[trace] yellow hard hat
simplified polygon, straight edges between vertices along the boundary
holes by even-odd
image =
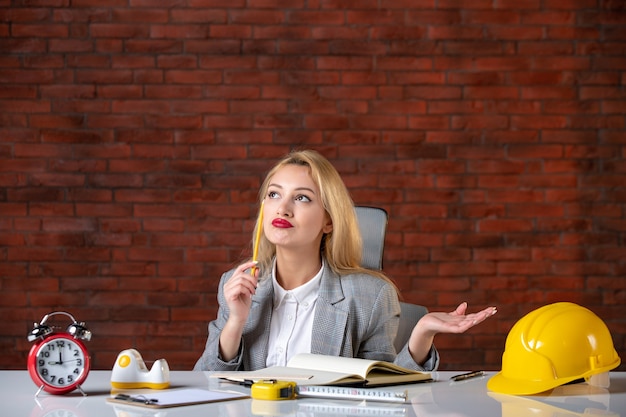
[[[561,302],[541,307],[527,314],[516,323],[508,334],[502,359],[502,370],[491,378],[487,384],[488,389],[500,393],[518,395],[529,395],[543,392],[573,381],[610,371],[620,365],[620,359],[614,347],[610,332],[604,322],[590,310],[573,303]]]

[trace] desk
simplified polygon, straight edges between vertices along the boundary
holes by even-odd
[[[407,389],[411,400],[411,404],[402,404],[304,398],[286,401],[265,401],[249,399],[155,410],[138,407],[113,405],[104,401],[110,394],[110,371],[91,371],[83,387],[88,396],[83,396],[77,391],[64,396],[54,396],[43,392],[35,399],[37,389],[26,371],[0,371],[0,415],[11,417],[217,417],[280,416],[315,417],[347,416],[458,417],[582,417],[626,417],[626,372],[611,373],[611,388],[601,389],[582,384],[563,386],[541,396],[519,397],[491,393],[486,388],[486,383],[492,372],[483,377],[460,382],[449,382],[452,372],[433,372],[435,382],[390,388],[398,390]],[[208,378],[209,373],[188,371],[172,371],[171,376],[171,388],[200,387],[211,389],[226,389],[249,393],[249,389]]]

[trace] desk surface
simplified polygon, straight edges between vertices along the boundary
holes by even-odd
[[[266,401],[249,399],[155,410],[136,407],[114,405],[105,401],[110,394],[110,371],[91,371],[83,387],[88,396],[82,396],[78,391],[62,396],[54,396],[43,392],[36,397],[37,388],[30,378],[27,371],[0,371],[0,408],[2,416],[59,417],[201,417],[289,416],[308,417],[387,416],[420,417],[432,416],[459,417],[530,417],[575,417],[626,417],[626,373],[611,373],[611,388],[602,389],[583,384],[577,384],[560,387],[544,395],[528,397],[519,397],[491,393],[486,388],[486,381],[495,372],[489,372],[486,376],[460,382],[449,382],[452,372],[433,373],[434,382],[385,389],[408,390],[411,404],[401,404],[347,400],[333,400],[304,398],[286,401]],[[200,387],[213,390],[226,389],[249,393],[249,389],[208,378],[208,372],[174,371],[171,375],[171,389],[187,387]]]

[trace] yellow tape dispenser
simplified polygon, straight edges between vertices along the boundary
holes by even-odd
[[[268,400],[286,400],[296,398],[296,383],[291,381],[263,380],[252,384],[251,389],[251,396],[253,399]]]
[[[151,369],[148,370],[140,353],[135,349],[126,349],[119,353],[111,374],[111,386],[115,389],[135,389],[139,388],[160,389],[164,389],[170,387],[170,372],[168,364],[165,359],[160,359],[154,362]]]

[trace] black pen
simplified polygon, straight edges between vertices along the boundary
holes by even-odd
[[[246,387],[251,387],[254,382],[253,380],[247,379],[241,380],[226,378],[218,378],[221,380],[225,382],[237,384]]]
[[[456,375],[450,378],[451,380],[456,381],[461,381],[476,377],[483,376],[484,375],[484,371],[472,371],[470,372],[457,375]]]
[[[240,385],[247,387],[251,387],[253,385],[254,381],[249,379],[244,379],[244,380],[239,382],[239,386]]]
[[[151,399],[144,397],[146,396],[141,395],[134,397],[129,395],[123,394],[119,394],[113,398],[117,400],[127,401],[131,402],[142,403],[147,405],[159,403],[157,399]]]

